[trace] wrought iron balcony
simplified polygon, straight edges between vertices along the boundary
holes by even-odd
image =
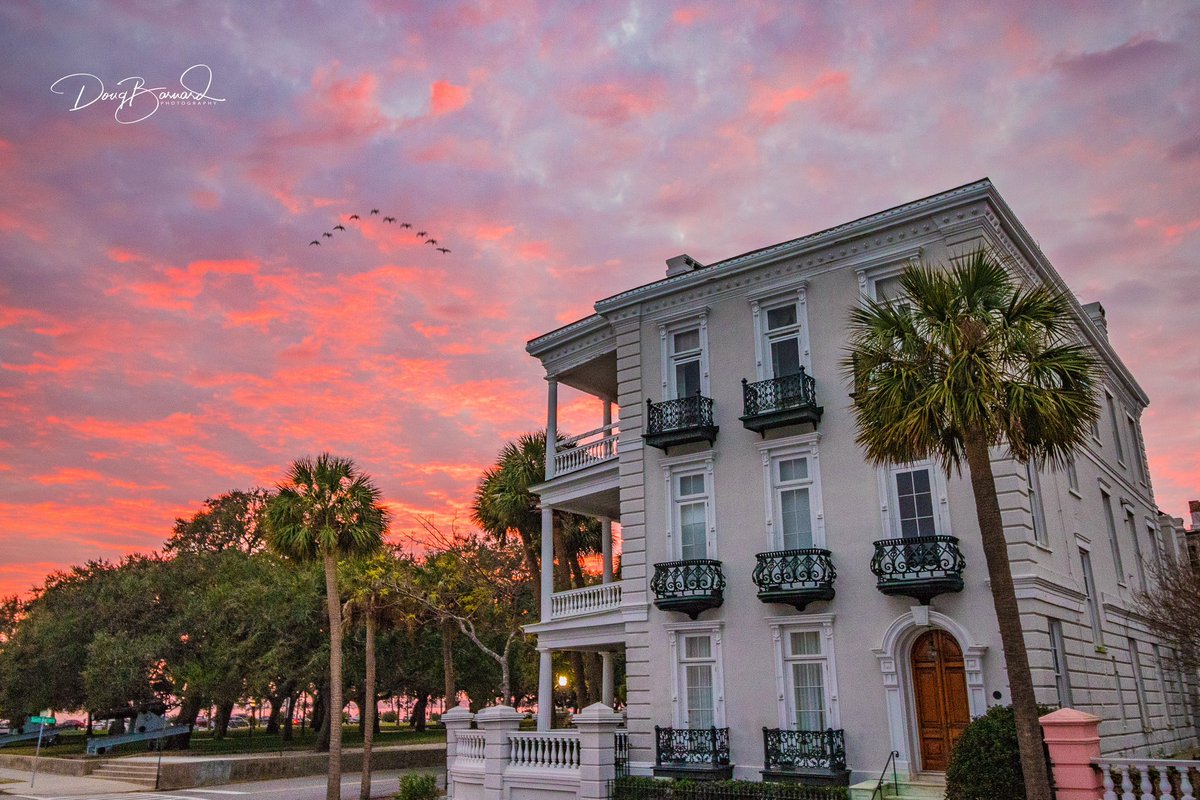
[[[752,578],[759,589],[758,598],[765,603],[778,603],[792,605],[800,612],[811,602],[832,600],[835,595],[833,584],[836,577],[830,551],[817,548],[805,548],[762,553],[756,554],[757,562]]]
[[[766,430],[783,426],[807,423],[818,424],[824,409],[817,404],[815,380],[801,367],[798,373],[752,383],[742,380],[744,413],[740,418],[746,428],[764,435]]]
[[[764,780],[801,780],[807,783],[848,785],[850,773],[847,769],[844,731],[840,729],[828,729],[823,731],[787,730],[763,728],[764,750],[764,768],[762,772]]]
[[[933,597],[943,593],[960,592],[963,588],[962,574],[965,567],[965,560],[958,546],[957,537],[939,536],[912,537],[875,541],[875,553],[871,562],[871,570],[877,577],[877,589],[885,595],[900,595],[914,598],[926,606]]]
[[[705,610],[721,606],[723,602],[723,592],[726,582],[721,570],[721,561],[707,559],[695,559],[654,564],[654,574],[651,580],[650,587],[655,596],[654,604],[662,610],[683,612],[693,619]]]
[[[645,431],[643,437],[646,443],[665,451],[672,446],[701,441],[706,441],[711,445],[718,431],[714,416],[714,404],[712,399],[697,394],[692,396],[662,402],[656,404],[647,399],[647,414]]]
[[[656,750],[656,764],[654,775],[662,777],[684,777],[696,779],[729,779],[733,773],[730,762],[729,729],[712,727],[700,729],[675,728],[655,726]]]

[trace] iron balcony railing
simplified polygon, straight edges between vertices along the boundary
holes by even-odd
[[[762,553],[756,554],[757,563],[751,578],[759,589],[758,596],[764,602],[774,602],[790,604],[802,611],[808,603],[820,600],[831,600],[835,594],[833,586],[837,574],[829,550],[818,548],[803,548]]]
[[[743,390],[744,412],[745,416],[752,416],[806,406],[816,407],[817,403],[815,379],[807,373],[801,366],[798,373],[751,383],[743,379]]]
[[[877,588],[885,594],[897,594],[912,597],[926,605],[937,594],[961,591],[963,587],[962,576],[966,563],[958,545],[958,539],[952,536],[937,535],[931,536],[898,538],[875,542],[875,552],[870,565],[872,571],[877,577]]]
[[[704,440],[711,444],[715,439],[718,428],[715,422],[714,401],[697,393],[696,395],[655,403],[646,398],[647,408],[646,424],[643,437],[649,445],[665,449],[674,445]]]
[[[683,765],[720,767],[730,765],[729,729],[712,727],[699,729],[664,727],[656,726],[656,762],[658,766]]]
[[[789,730],[763,728],[765,769],[807,769],[846,770],[846,756],[844,730],[839,729],[827,729],[823,731]]]
[[[628,775],[629,742],[627,730],[617,730],[615,734],[614,757],[615,776],[619,778]]]
[[[703,610],[720,606],[723,602],[723,592],[726,582],[721,569],[721,562],[709,559],[696,559],[656,563],[650,587],[655,596],[655,605],[664,610],[682,611],[694,619]]]

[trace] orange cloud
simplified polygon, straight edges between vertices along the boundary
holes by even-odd
[[[450,113],[461,109],[467,105],[471,97],[470,87],[456,85],[444,80],[438,80],[433,83],[431,89],[431,106],[433,114],[438,115]]]

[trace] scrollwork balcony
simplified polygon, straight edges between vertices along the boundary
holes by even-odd
[[[937,595],[962,591],[965,560],[954,536],[934,536],[912,537],[876,541],[874,557],[871,562],[871,570],[877,577],[877,588],[882,594],[912,597],[925,606]]]
[[[647,399],[647,412],[645,432],[643,438],[647,444],[667,451],[668,447],[706,440],[711,446],[719,429],[715,423],[713,399],[697,394],[693,396],[660,402],[656,404]]]
[[[801,781],[805,783],[821,785],[849,785],[849,775],[846,765],[846,755],[844,731],[840,729],[827,729],[823,731],[791,730],[763,728],[764,750],[764,768],[762,772],[763,780]]]
[[[756,554],[757,562],[752,578],[759,590],[758,597],[763,603],[778,603],[791,605],[801,612],[811,602],[832,600],[836,594],[833,585],[836,575],[830,551],[818,548],[804,548]]]
[[[693,619],[705,610],[723,605],[723,593],[726,583],[721,570],[721,561],[707,559],[694,559],[654,564],[654,574],[651,580],[650,587],[655,596],[654,604],[662,610],[683,612]]]
[[[744,412],[740,419],[746,428],[764,435],[766,430],[783,426],[811,423],[815,426],[820,419],[824,409],[817,404],[815,380],[801,367],[798,373],[751,383],[742,379]]]
[[[659,777],[669,777],[716,780],[729,779],[732,775],[732,766],[730,762],[729,729],[716,727],[693,729],[655,726],[656,766],[653,773]]]

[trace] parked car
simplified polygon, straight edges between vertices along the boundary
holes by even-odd
[[[0,735],[7,735],[12,733],[12,729],[9,720],[0,720]]]
[[[249,720],[244,717],[231,717],[227,726],[230,730],[235,729],[248,728],[250,727]]]
[[[86,728],[86,723],[80,720],[63,720],[58,723],[58,728],[65,730],[80,730]]]

